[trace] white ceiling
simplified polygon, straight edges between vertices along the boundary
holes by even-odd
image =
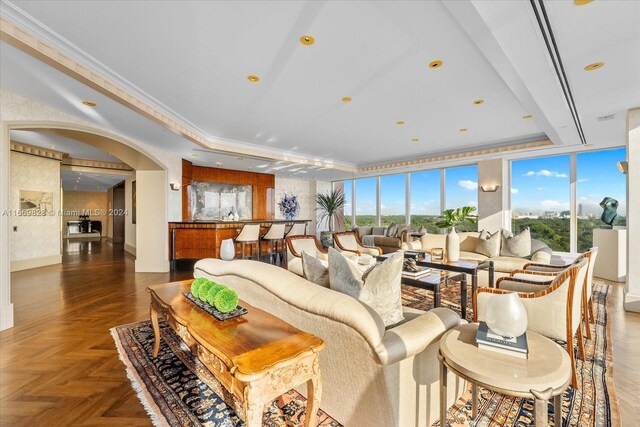
[[[266,153],[274,150],[355,165],[383,163],[394,159],[423,157],[437,153],[462,151],[548,136],[557,145],[578,145],[577,134],[528,2],[466,1],[448,2],[379,1],[309,2],[97,2],[27,1],[2,3],[4,13],[48,38],[147,99],[160,109],[214,141],[262,147]],[[611,146],[624,144],[624,121],[627,108],[640,106],[640,2],[598,1],[579,7],[570,2],[545,2],[589,144]],[[0,86],[92,121],[128,136],[162,148],[200,164],[240,169],[256,169],[289,175],[299,172],[268,161],[209,153],[3,42],[0,46]],[[323,179],[340,177],[332,170],[305,169],[305,177]],[[606,61],[604,68],[587,73],[582,67],[595,61]],[[303,47],[297,40],[304,34],[314,35],[316,44]],[[440,69],[432,70],[426,65],[437,58],[445,62]],[[80,105],[82,99],[96,100],[98,107],[94,109]],[[261,77],[260,83],[250,83],[245,77],[252,73]],[[615,119],[599,123],[597,117],[614,113]],[[345,95],[354,98],[350,104],[339,101]],[[485,99],[484,105],[472,105],[474,99]],[[531,120],[520,119],[524,114],[534,114]]]
[[[76,140],[56,135],[49,133],[33,131],[13,130],[11,133],[11,140],[50,149],[68,154],[71,158],[96,160],[108,162],[121,162],[119,159],[101,150],[89,145]]]
[[[112,174],[85,172],[80,172],[69,170],[61,170],[61,183],[63,190],[68,191],[97,192],[105,192],[110,188],[123,181],[130,175],[128,174]]]

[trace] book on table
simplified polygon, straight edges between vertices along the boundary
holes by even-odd
[[[485,322],[480,322],[476,336],[476,341],[478,348],[522,358],[528,358],[528,346],[526,332],[518,337],[504,337],[491,331]]]
[[[407,278],[418,278],[426,275],[430,273],[431,273],[431,268],[426,267],[418,266],[416,271],[412,271],[404,270],[403,268],[402,275],[403,276]]]

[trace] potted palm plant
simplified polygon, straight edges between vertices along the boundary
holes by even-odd
[[[336,189],[328,193],[320,193],[316,195],[316,201],[317,207],[316,209],[319,213],[318,218],[318,222],[326,222],[328,226],[328,231],[321,231],[321,242],[324,247],[331,246],[332,242],[333,226],[334,221],[342,219],[344,215],[344,207],[346,203],[346,199],[342,190]]]
[[[464,206],[456,209],[450,209],[443,211],[442,216],[443,219],[435,224],[438,228],[449,228],[451,229],[448,235],[447,234],[446,246],[447,259],[454,262],[459,260],[459,237],[455,230],[455,226],[463,222],[477,223],[477,215],[473,214],[476,210],[476,208],[472,206]]]

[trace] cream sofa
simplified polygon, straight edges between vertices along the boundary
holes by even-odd
[[[320,357],[323,386],[321,408],[345,426],[354,427],[384,426],[389,427],[414,427],[431,425],[439,417],[439,368],[437,358],[439,339],[445,331],[458,325],[461,321],[458,315],[449,309],[439,308],[426,312],[408,308],[404,309],[405,322],[386,330],[380,316],[366,305],[351,297],[310,282],[289,271],[269,264],[246,260],[224,261],[217,259],[203,259],[194,264],[194,277],[207,277],[235,289],[242,300],[277,316],[296,327],[321,337],[327,344]],[[450,406],[461,394],[465,385],[459,378],[451,375],[447,381],[457,387],[451,387],[447,402]],[[306,396],[306,388],[298,390]]]
[[[512,271],[522,269],[524,265],[531,262],[538,263],[549,264],[551,260],[551,251],[547,245],[536,239],[532,239],[532,250],[536,251],[526,258],[511,257],[501,256],[490,258],[485,255],[474,252],[479,239],[480,232],[458,232],[460,239],[460,259],[479,261],[489,260],[494,262],[495,279],[509,276]],[[418,240],[411,242],[406,242],[402,244],[402,251],[426,251],[436,248],[446,248],[446,234],[425,234]],[[478,275],[478,286],[484,287],[488,286],[488,271],[480,271]]]
[[[396,234],[392,236],[388,236],[387,227],[377,227],[363,226],[355,228],[352,231],[356,232],[358,237],[365,246],[375,246],[381,248],[384,254],[395,252],[401,249],[402,242],[407,242],[411,240],[411,235],[412,231],[410,226],[403,225],[399,225]]]

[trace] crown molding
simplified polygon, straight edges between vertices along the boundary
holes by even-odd
[[[134,170],[131,167],[124,163],[118,162],[112,162],[96,160],[76,158],[65,157],[62,162],[63,166],[84,168],[107,169],[114,171],[130,172]]]
[[[16,152],[31,155],[47,158],[55,160],[62,161],[65,155],[65,153],[59,151],[48,149],[41,147],[32,145],[17,141],[11,140],[10,143],[10,150]]]
[[[0,39],[132,110],[176,134],[205,149],[225,154],[290,161],[306,165],[313,165],[352,173],[357,170],[355,165],[267,148],[245,142],[210,136],[116,73],[23,11],[12,2],[2,1],[0,5]]]

